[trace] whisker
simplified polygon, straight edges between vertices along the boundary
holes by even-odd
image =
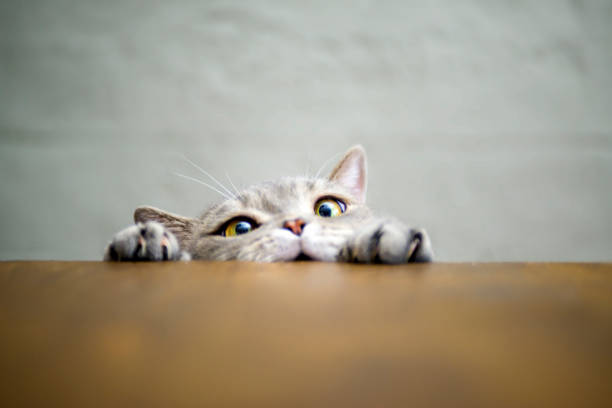
[[[311,167],[313,164],[311,158],[310,153],[307,153],[307,167],[305,171],[305,178],[311,178],[310,173],[311,175]]]
[[[233,193],[209,173],[196,164],[184,155],[183,154],[183,158],[190,164],[205,175],[207,176],[221,188],[231,196],[231,197],[236,198]]]
[[[228,181],[235,191],[237,196],[240,196],[241,193],[240,192],[236,186],[235,186],[230,177],[228,173],[226,172],[225,171],[225,175]]]
[[[222,191],[221,191],[214,187],[200,180],[193,177],[174,172],[173,174],[177,176],[197,183],[203,185],[216,192],[223,196],[223,197],[227,199],[231,199],[235,197],[230,196]]]

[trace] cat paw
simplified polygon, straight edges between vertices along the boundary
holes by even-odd
[[[122,230],[114,236],[112,240],[106,248],[104,258],[105,261],[156,261],[179,260],[189,260],[189,255],[185,252],[181,251],[176,237],[161,224],[153,221],[143,223],[138,223]]]
[[[340,260],[349,262],[394,264],[420,262],[431,262],[433,258],[433,253],[428,235],[424,230],[408,228],[400,222],[391,220],[385,220],[368,225],[352,237],[342,249],[339,256]]]

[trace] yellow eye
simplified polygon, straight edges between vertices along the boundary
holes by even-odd
[[[254,222],[250,220],[242,218],[238,218],[229,222],[225,228],[222,232],[222,235],[227,237],[239,235],[247,233],[251,231],[254,227]]]
[[[316,202],[314,210],[315,210],[315,214],[324,217],[335,217],[340,215],[345,212],[346,208],[346,204],[340,200],[331,197],[327,197],[319,200]]]

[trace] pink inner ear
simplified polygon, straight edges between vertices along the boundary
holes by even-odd
[[[361,147],[357,146],[349,151],[332,172],[329,178],[347,188],[360,203],[365,202],[366,194],[366,186],[367,182],[366,177],[366,166],[365,153]]]

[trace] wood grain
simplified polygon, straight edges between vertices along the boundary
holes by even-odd
[[[367,266],[308,262],[277,264],[222,262],[158,263],[41,262],[0,262],[0,360],[2,365],[0,387],[3,406],[148,406],[348,406],[381,407],[393,406],[512,407],[612,407],[612,264],[440,264],[393,266]]]

